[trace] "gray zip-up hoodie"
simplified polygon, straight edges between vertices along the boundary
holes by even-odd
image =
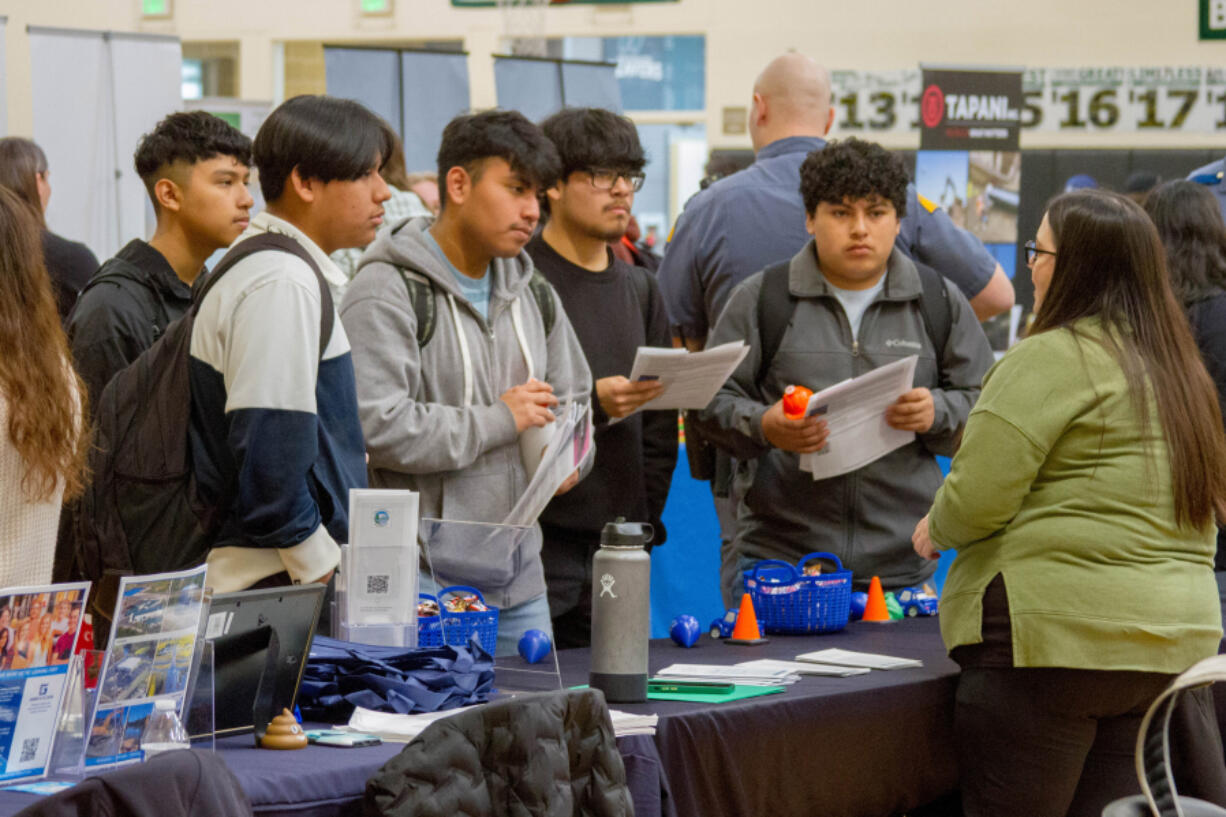
[[[589,365],[555,292],[556,320],[547,338],[540,310],[528,287],[534,268],[528,254],[493,261],[488,321],[473,308],[424,235],[430,219],[408,219],[381,233],[367,250],[341,304],[340,315],[352,347],[360,418],[369,454],[369,487],[419,491],[421,516],[463,522],[501,522],[528,484],[514,419],[499,395],[533,376],[550,384],[559,400],[589,402],[592,385]],[[514,606],[542,595],[546,590],[540,558],[541,533],[536,526],[514,548],[484,547],[475,532],[444,537],[432,547],[432,564],[440,583],[475,585],[496,607]],[[435,298],[435,324],[432,338],[419,350],[416,340],[417,319],[399,268],[432,281]]]
[[[762,456],[739,464],[735,477],[740,503],[733,549],[745,560],[781,559],[793,562],[813,551],[833,552],[853,574],[855,585],[865,585],[877,574],[887,588],[917,584],[932,574],[936,565],[915,555],[910,538],[917,521],[926,514],[942,478],[932,454],[952,455],[993,357],[987,339],[966,299],[954,285],[947,288],[952,323],[945,350],[935,350],[924,326],[920,308],[921,283],[913,262],[895,247],[889,258],[884,287],[864,313],[858,337],[853,338],[847,316],[820,271],[813,240],[790,261],[788,290],[798,299],[794,315],[760,383],[754,383],[761,364],[757,304],[764,274],[755,273],[735,289],[708,342],[712,346],[741,338],[752,348],[706,410],[726,428],[741,432],[762,447]],[[769,446],[762,432],[761,417],[791,383],[804,385],[816,391],[912,354],[919,355],[913,385],[931,389],[936,414],[931,429],[916,440],[847,475],[818,481],[799,469],[798,455]]]

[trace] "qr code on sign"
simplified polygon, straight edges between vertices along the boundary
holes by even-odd
[[[23,740],[19,758],[19,763],[27,763],[34,759],[38,749],[40,738],[36,737]]]
[[[387,594],[389,591],[389,576],[385,574],[379,575],[367,575],[367,585],[366,590],[367,594],[376,595]]]

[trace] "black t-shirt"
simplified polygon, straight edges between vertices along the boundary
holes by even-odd
[[[551,502],[540,518],[542,526],[595,535],[595,543],[603,525],[621,515],[632,521],[649,521],[663,534],[659,521],[668,493],[677,452],[677,411],[641,411],[611,426],[600,406],[593,386],[592,398],[595,427],[596,459],[591,473],[572,490]],[[623,263],[608,252],[609,266],[604,272],[591,272],[567,261],[538,235],[526,247],[536,266],[557,291],[562,306],[572,324],[591,369],[593,380],[616,375],[629,376],[638,346],[671,346],[667,316],[655,282],[648,271]]]
[[[75,303],[80,292],[100,265],[93,253],[82,243],[70,241],[48,231],[44,230],[42,237],[45,264],[53,285],[61,320],[66,321],[68,315]]]

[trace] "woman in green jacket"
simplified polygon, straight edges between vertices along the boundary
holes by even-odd
[[[1223,630],[1213,568],[1215,515],[1226,519],[1226,441],[1215,391],[1166,276],[1161,240],[1143,210],[1124,196],[1085,189],[1055,198],[1027,251],[1035,290],[1036,320],[1028,338],[1009,351],[987,374],[948,478],[912,537],[918,554],[933,559],[944,549],[958,549],[941,600],[941,629],[952,657],[962,666],[955,711],[955,733],[966,817],[1099,815],[1105,803],[1138,790],[1132,758],[1139,718],[1173,676],[1216,651]],[[1215,752],[1217,777],[1226,777],[1216,725],[1205,717],[1206,752]]]

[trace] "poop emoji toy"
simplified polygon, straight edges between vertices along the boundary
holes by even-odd
[[[288,709],[283,709],[282,713],[276,716],[269,725],[266,732],[260,741],[261,748],[287,750],[306,748],[308,744],[308,739],[301,726]]]

